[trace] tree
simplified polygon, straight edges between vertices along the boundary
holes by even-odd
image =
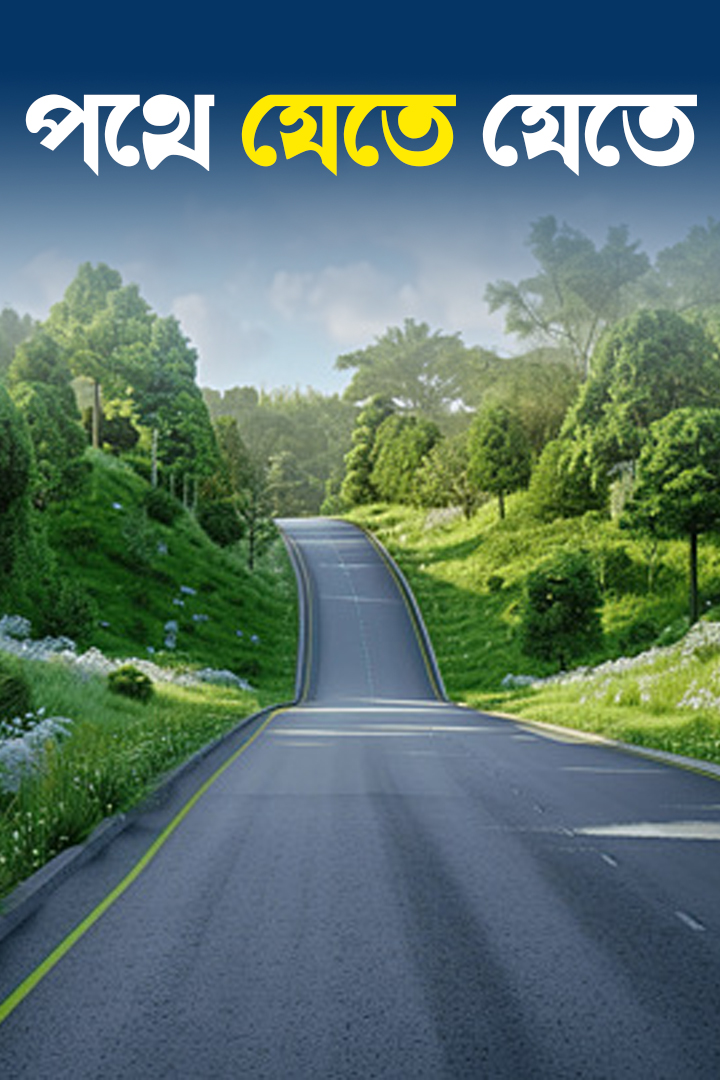
[[[506,308],[506,330],[524,339],[557,346],[566,354],[582,379],[588,376],[590,357],[602,331],[628,312],[634,305],[632,288],[649,269],[649,261],[646,255],[638,251],[639,242],[630,243],[626,226],[610,227],[604,246],[598,249],[588,237],[565,224],[559,226],[554,216],[546,216],[533,223],[528,244],[539,266],[538,274],[515,284],[504,280],[488,285],[485,296],[492,312]]]
[[[215,429],[221,464],[218,474],[219,482],[215,495],[219,495],[221,501],[229,500],[236,518],[240,525],[240,535],[245,539],[247,547],[248,568],[253,571],[257,558],[277,534],[272,521],[267,468],[264,462],[249,451],[241,437],[238,424],[233,418],[228,416],[218,419]],[[225,536],[230,537],[230,531],[224,521]],[[216,513],[217,525],[223,513]],[[203,512],[208,515],[207,506]]]
[[[500,519],[505,518],[505,496],[528,485],[531,472],[531,454],[529,444],[521,425],[515,415],[504,406],[487,406],[478,413],[471,426],[469,436],[469,479],[478,489],[498,497]]]
[[[666,305],[680,312],[693,310],[702,311],[720,307],[720,223],[709,217],[706,226],[697,225],[692,227],[684,240],[658,253],[653,284]]]
[[[698,587],[698,536],[720,526],[720,409],[702,409],[684,408],[672,412],[651,425],[648,439],[639,458],[637,485],[621,523],[658,536],[678,537],[687,536],[689,544],[689,614],[691,624],[697,620],[699,612]]]
[[[424,458],[417,471],[414,486],[415,499],[420,505],[428,507],[460,506],[466,519],[470,520],[479,502],[478,489],[470,482],[469,470],[468,431],[438,440]]]
[[[12,398],[23,414],[32,440],[35,464],[32,486],[32,497],[36,506],[43,507],[51,500],[62,498],[79,485],[86,471],[81,459],[87,445],[71,383],[71,373],[64,352],[51,336],[39,329],[27,340],[18,346],[8,373],[8,385]]]
[[[602,510],[606,506],[608,491],[608,475],[604,472],[594,477],[584,446],[569,439],[554,439],[546,444],[532,472],[529,488],[529,500],[535,515],[542,519],[578,516],[592,510]]]
[[[89,263],[84,263],[67,289],[62,300],[52,308],[45,328],[68,353],[73,374],[91,379],[93,387],[92,445],[97,449],[100,445],[101,387],[105,387],[107,396],[124,395],[149,362],[149,346],[153,316],[136,285],[122,286],[121,274],[102,263],[95,268]]]
[[[416,477],[423,461],[441,437],[438,425],[425,418],[393,414],[385,419],[378,429],[373,452],[374,463],[371,475],[371,484],[383,501],[410,504],[414,501]]]
[[[0,377],[8,370],[13,359],[17,346],[31,336],[35,327],[35,323],[29,315],[19,316],[15,310],[6,306],[0,313]]]
[[[601,639],[601,591],[589,556],[586,552],[567,550],[558,551],[527,576],[521,616],[521,635],[524,652],[542,659],[557,659],[562,670],[571,658],[579,656],[598,645]]]
[[[395,411],[387,398],[377,395],[370,399],[358,415],[355,427],[352,433],[352,446],[345,457],[345,472],[340,491],[342,501],[347,505],[352,506],[372,503],[379,497],[372,480],[375,441],[378,431],[383,423]]]
[[[338,357],[335,365],[338,370],[355,370],[345,395],[348,401],[359,403],[378,395],[392,402],[397,409],[411,413],[419,413],[437,421],[447,415],[451,407],[463,398],[464,379],[473,365],[472,355],[461,342],[458,334],[446,335],[439,331],[431,332],[428,324],[406,319],[403,328],[391,327],[370,346]]]
[[[623,320],[606,333],[593,355],[591,376],[581,389],[577,404],[569,412],[563,433],[585,444],[594,473],[605,473],[618,463],[637,459],[651,423],[679,408],[710,406],[720,399],[720,355],[718,347],[699,325],[667,310],[642,310]]]

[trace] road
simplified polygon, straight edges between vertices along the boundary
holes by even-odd
[[[0,945],[0,1002],[17,1001],[0,1027],[0,1076],[14,1079],[265,1078],[276,1080],[315,1078],[651,1078],[720,1078],[720,787],[714,779],[446,703],[398,584],[373,545],[348,524],[312,521],[284,522],[307,593],[301,703],[254,730],[254,738],[211,783],[143,869],[76,942],[67,937],[125,878],[220,763],[212,758],[53,892],[38,912]],[[39,980],[26,996],[7,997],[35,971]],[[64,941],[64,956],[51,967],[42,963]]]

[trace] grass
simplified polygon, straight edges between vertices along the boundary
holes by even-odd
[[[97,614],[96,626],[84,644],[93,644],[109,657],[147,656],[150,648],[161,663],[227,668],[258,686],[263,703],[287,698],[293,686],[296,647],[295,580],[280,539],[249,573],[242,548],[228,552],[213,544],[190,514],[183,511],[171,527],[147,517],[142,503],[150,486],[123,463],[106,454],[90,451],[87,455],[93,466],[87,491],[82,496],[46,511],[50,539],[66,574],[78,577],[93,599]],[[165,650],[166,623],[178,623],[176,648]]]
[[[358,508],[350,517],[374,531],[401,565],[419,601],[449,696],[479,708],[493,709],[603,734],[609,737],[720,762],[720,648],[704,645],[699,654],[682,656],[678,649],[660,653],[646,665],[578,681],[542,684],[531,689],[504,689],[503,680],[508,674],[547,677],[557,674],[558,665],[524,655],[519,636],[520,607],[526,575],[556,549],[565,546],[582,547],[590,553],[603,586],[603,644],[593,652],[577,657],[577,663],[593,668],[619,656],[631,657],[652,646],[670,646],[687,632],[686,544],[664,541],[654,553],[646,541],[621,532],[615,523],[592,513],[578,519],[540,523],[530,515],[524,495],[510,498],[506,521],[498,521],[496,503],[486,504],[469,522],[449,512],[382,506]],[[714,538],[704,537],[700,553],[701,587],[708,619],[720,618],[720,548]]]
[[[98,617],[81,645],[95,647],[111,658],[141,657],[174,669],[221,668],[245,678],[254,688],[247,692],[206,684],[190,687],[156,681],[152,698],[145,704],[110,692],[105,677],[84,674],[59,662],[17,661],[32,687],[33,708],[72,720],[68,737],[46,742],[36,767],[24,776],[17,791],[0,790],[0,897],[66,847],[83,840],[103,818],[134,806],[166,772],[258,709],[293,697],[297,641],[296,587],[293,572],[279,536],[250,574],[241,547],[233,551],[218,549],[185,510],[170,527],[147,517],[142,504],[149,486],[125,465],[107,455],[89,451],[92,473],[84,495],[45,511],[49,536],[64,572],[80,581],[92,598]],[[176,648],[165,648],[166,623],[177,622]]]
[[[258,695],[216,686],[183,687],[156,682],[152,699],[146,704],[110,692],[106,679],[96,675],[81,679],[62,663],[34,661],[23,665],[32,682],[35,702],[44,706],[48,715],[59,715],[74,720],[68,737],[62,741],[48,740],[33,771],[25,776],[17,792],[0,792],[0,896],[63,849],[84,839],[104,817],[132,808],[148,791],[162,774],[229,729],[259,707]]]

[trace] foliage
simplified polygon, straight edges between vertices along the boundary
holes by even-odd
[[[158,487],[147,490],[142,501],[142,505],[146,512],[148,517],[167,526],[171,526],[184,511],[180,502],[167,491]]]
[[[352,447],[345,456],[345,472],[340,491],[341,498],[348,506],[359,505],[375,501],[378,494],[371,479],[375,457],[375,443],[378,431],[385,420],[394,413],[393,407],[388,399],[376,395],[369,400],[358,415],[352,435]]]
[[[18,718],[22,719],[33,708],[32,693],[30,683],[21,665],[15,664],[3,657],[0,661],[0,721]]]
[[[606,472],[594,476],[583,447],[568,439],[556,439],[547,443],[532,473],[529,488],[529,497],[534,513],[542,519],[578,516],[592,510],[603,510],[607,501],[608,479]]]
[[[705,226],[697,225],[693,226],[684,240],[658,253],[653,283],[658,290],[666,305],[680,311],[716,309],[720,304],[720,222],[710,218]]]
[[[444,438],[435,443],[418,467],[414,484],[414,496],[419,505],[431,507],[459,506],[468,520],[480,503],[480,496],[476,487],[469,480],[468,432],[464,432]]]
[[[538,264],[538,273],[516,284],[506,281],[499,281],[487,287],[486,296],[491,311],[506,308],[506,331],[520,337],[557,346],[567,355],[581,378],[587,377],[590,358],[601,333],[635,306],[632,288],[648,271],[649,261],[646,255],[638,251],[639,242],[630,243],[626,226],[617,226],[609,228],[605,243],[599,250],[585,234],[564,224],[559,226],[554,216],[545,216],[532,224],[528,244]]]
[[[124,664],[109,673],[107,678],[108,686],[112,692],[146,703],[154,696],[154,685],[150,677],[132,664]]]
[[[650,424],[676,409],[712,405],[720,396],[720,358],[717,347],[700,326],[671,311],[661,310],[642,310],[623,320],[607,332],[593,356],[591,376],[582,388],[576,405],[569,413],[564,432],[586,445],[595,473],[605,472],[619,462],[637,459]]]
[[[434,422],[421,417],[393,414],[385,419],[378,428],[373,449],[373,467],[370,479],[372,486],[384,501],[410,504],[415,498],[416,474],[430,451],[440,438],[440,430]]]
[[[281,460],[280,455],[287,455],[305,479],[301,492],[294,484],[289,493],[294,500],[301,494],[303,499],[302,513],[318,513],[328,484],[339,485],[344,469],[344,457],[350,445],[350,436],[356,411],[352,405],[335,395],[326,396],[310,388],[304,391],[283,389],[259,391],[251,387],[235,387],[222,394],[218,391],[205,389],[203,395],[218,432],[218,422],[226,419],[236,421],[238,433],[245,448],[252,447],[253,467],[269,471],[272,459]],[[284,470],[282,464],[279,469],[281,476]]]
[[[522,427],[514,414],[504,406],[488,406],[481,410],[474,420],[469,433],[468,449],[469,455],[468,475],[470,482],[480,490],[497,496],[499,501],[499,512],[502,519],[505,515],[505,496],[527,485],[530,479],[531,467],[530,447]]]
[[[0,488],[0,513],[7,511],[14,502],[27,494],[30,482],[33,459],[31,441],[27,427],[19,411],[2,385],[0,383],[0,474],[2,481]]]
[[[35,324],[29,315],[20,316],[12,308],[5,306],[0,313],[0,378],[7,372],[12,362],[17,346],[32,334]]]
[[[560,550],[527,576],[520,631],[524,649],[528,654],[547,660],[555,658],[563,668],[571,658],[583,655],[598,645],[601,637],[600,609],[602,598],[590,555],[585,551]]]
[[[347,400],[360,403],[374,396],[380,396],[392,402],[400,410],[424,415],[439,422],[466,393],[466,380],[472,374],[472,352],[463,346],[458,334],[447,335],[439,331],[431,332],[428,324],[406,319],[403,328],[391,327],[370,346],[338,357],[335,367],[341,370],[355,370],[346,394]]]
[[[648,440],[639,459],[637,485],[625,517],[625,524],[659,535],[688,537],[690,544],[690,618],[693,623],[698,616],[697,555],[697,538],[699,534],[715,529],[720,525],[720,409],[685,409],[676,410],[651,425]]]
[[[204,685],[185,688],[157,682],[151,711],[143,702],[110,692],[106,678],[91,676],[81,679],[63,665],[24,661],[23,668],[48,715],[70,718],[69,733],[61,743],[49,739],[42,750],[41,766],[24,777],[17,792],[0,794],[0,896],[67,846],[82,842],[107,815],[125,811],[141,800],[163,774],[230,729],[259,706],[257,695],[217,686]]]
[[[238,542],[243,536],[243,528],[237,510],[234,498],[215,499],[210,502],[201,502],[198,508],[197,518],[200,525],[213,542],[222,547],[228,547]]]

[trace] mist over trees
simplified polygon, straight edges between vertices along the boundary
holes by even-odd
[[[14,514],[24,521],[83,489],[88,444],[123,458],[152,484],[193,511],[218,544],[244,544],[251,565],[267,539],[272,517],[334,513],[381,499],[426,507],[457,507],[468,518],[485,502],[495,498],[502,518],[512,493],[527,488],[525,511],[543,520],[594,513],[619,515],[647,503],[651,449],[667,416],[720,408],[720,224],[710,219],[651,260],[624,225],[611,226],[600,243],[548,215],[531,224],[527,242],[537,267],[524,280],[491,282],[484,296],[491,310],[504,312],[506,329],[526,351],[505,357],[410,317],[383,332],[372,343],[339,356],[335,367],[350,374],[344,394],[326,395],[312,389],[198,388],[196,351],[174,317],[155,314],[136,286],[105,264],[84,263],[43,324],[7,308],[0,312],[0,378],[5,388],[5,414],[20,418],[14,445],[29,447],[30,464]],[[684,485],[697,484],[698,499],[708,501],[700,472],[683,467]],[[669,507],[659,502],[653,527],[672,531]],[[663,437],[666,453],[682,462],[688,458],[679,441]]]

